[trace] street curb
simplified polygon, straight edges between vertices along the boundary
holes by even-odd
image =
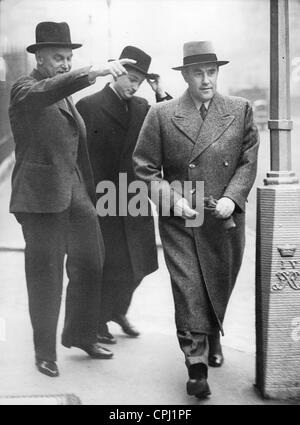
[[[8,157],[4,159],[2,163],[0,165],[0,185],[6,180],[10,173],[11,169],[12,169],[15,162],[15,155],[13,151]]]
[[[81,405],[82,403],[80,399],[77,395],[73,394],[58,394],[54,395],[40,395],[8,396],[0,396],[0,405]]]

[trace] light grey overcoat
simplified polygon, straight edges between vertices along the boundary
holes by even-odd
[[[181,98],[152,106],[144,122],[133,157],[135,172],[138,178],[148,183],[152,181],[158,182],[154,198],[158,199],[158,193],[164,201],[170,196],[174,205],[180,195],[169,186],[172,181],[204,181],[205,196],[211,195],[218,199],[223,196],[230,198],[235,202],[236,208],[233,216],[236,223],[236,228],[226,231],[221,220],[214,217],[211,212],[206,211],[203,225],[199,227],[185,227],[185,221],[180,217],[175,217],[173,213],[168,217],[160,216],[160,231],[167,266],[170,273],[175,304],[175,314],[177,329],[195,332],[214,333],[220,328],[223,334],[222,324],[229,299],[242,261],[245,239],[245,205],[248,194],[254,182],[257,168],[257,155],[259,142],[257,129],[253,121],[252,109],[248,101],[242,98],[222,96],[216,92],[211,102],[205,119],[203,122],[187,89]]]

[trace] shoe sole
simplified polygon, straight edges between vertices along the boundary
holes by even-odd
[[[117,343],[117,341],[116,340],[112,340],[104,338],[102,338],[98,337],[97,340],[98,342],[110,345],[113,345]]]
[[[106,360],[107,358],[107,360],[112,358],[113,356],[113,354],[108,356],[104,355],[92,355],[88,353],[87,354],[93,359],[101,359]]]
[[[127,329],[127,328],[122,326],[122,325],[119,321],[112,319],[112,321],[119,325],[124,333],[128,336],[129,336],[133,338],[137,338],[140,334],[140,332],[135,332],[131,333],[133,332]]]
[[[135,338],[139,337],[140,335],[140,333],[139,332],[133,333],[132,332],[127,330],[128,329],[124,329],[119,323],[119,325],[121,328],[124,334],[125,334],[130,337]]]
[[[209,359],[208,364],[210,367],[221,367],[223,365],[224,361],[223,359],[221,363],[217,363],[217,365],[214,361],[210,361]]]
[[[54,373],[49,369],[47,369],[41,368],[37,366],[37,370],[41,373],[47,376],[52,377],[57,377],[59,376],[59,372],[54,372]]]
[[[88,351],[82,347],[75,345],[74,345],[71,347],[77,348],[83,351],[87,354],[93,359],[110,359],[112,358],[114,354],[111,352],[108,354],[95,354]],[[108,349],[107,351],[109,351]]]
[[[123,330],[124,334],[126,334],[128,337],[133,338],[138,338],[140,334],[134,335],[128,333],[124,331]]]
[[[195,397],[199,399],[204,399],[208,398],[211,394],[211,392],[209,391],[207,392],[206,392],[199,394],[195,394]]]
[[[195,382],[187,382],[187,394],[193,396],[197,397],[199,399],[204,399],[211,395],[211,392],[208,384],[207,383],[203,385],[202,382],[200,385],[199,381]]]

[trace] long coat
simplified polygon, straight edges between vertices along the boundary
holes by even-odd
[[[127,181],[129,185],[135,178],[132,165],[132,154],[142,125],[149,108],[149,104],[145,99],[135,96],[128,101],[128,114],[120,100],[111,88],[107,85],[103,90],[80,100],[76,105],[86,124],[90,158],[94,174],[96,185],[103,180],[109,180],[115,183],[117,190],[117,201],[119,197],[119,173],[127,173]],[[106,257],[104,271],[104,280],[115,280],[130,279],[135,284],[143,279],[143,277],[154,271],[158,268],[153,216],[118,216],[118,202],[117,205],[117,216],[100,217],[100,223],[104,238],[106,250]]]
[[[252,109],[245,99],[234,97],[226,97],[216,93],[211,102],[205,120],[203,121],[187,89],[181,98],[153,106],[150,110],[142,128],[133,157],[135,171],[138,177],[148,183],[152,181],[158,182],[153,191],[157,200],[159,194],[162,200],[171,197],[171,205],[181,197],[176,190],[171,189],[170,184],[173,180],[197,182],[203,180],[205,197],[211,195],[217,199],[224,196],[234,200],[236,207],[233,216],[237,227],[226,232],[222,220],[216,218],[209,211],[205,211],[203,226],[193,227],[185,227],[185,221],[180,217],[175,217],[171,210],[169,217],[160,216],[160,230],[167,266],[170,273],[175,304],[176,329],[207,333],[214,333],[219,328],[223,334],[222,324],[227,306],[242,260],[245,238],[245,205],[248,194],[255,180],[257,166],[258,134],[252,118]]]
[[[19,78],[12,88],[9,112],[12,129],[14,134],[16,161],[12,177],[12,192],[10,206],[10,211],[14,213],[24,212],[29,213],[55,213],[64,211],[69,205],[71,201],[73,175],[77,162],[81,170],[91,199],[95,204],[95,190],[91,166],[89,161],[84,122],[73,105],[71,113],[64,98],[68,98],[72,106],[71,94],[90,85],[88,78],[89,68],[84,68],[46,79],[36,69],[28,76]]]

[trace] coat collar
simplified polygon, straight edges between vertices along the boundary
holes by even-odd
[[[122,152],[122,157],[132,148],[134,148],[141,128],[147,112],[147,105],[148,104],[136,97],[132,97],[128,102],[129,110],[129,118],[128,129]]]
[[[103,95],[102,101],[101,108],[103,108],[106,112],[109,115],[116,121],[124,128],[128,128],[128,114],[124,108],[122,102],[115,92],[110,88],[109,83],[104,87],[103,91],[104,97]],[[130,102],[129,100],[128,105],[129,107]]]
[[[46,78],[38,69],[34,68],[31,73],[30,76],[35,79],[39,81],[40,81]]]
[[[121,155],[124,156],[135,144],[141,127],[147,111],[146,110],[145,103],[135,96],[128,100],[128,113],[124,112],[124,107],[115,92],[107,84],[101,92],[101,102],[100,107],[115,121],[123,128],[126,130],[126,135],[124,141]]]
[[[70,95],[67,100],[71,103],[71,108],[69,107],[64,98],[57,101],[56,103],[60,110],[61,110],[74,120],[77,125],[76,119],[74,115],[74,109],[75,107],[72,99]],[[31,72],[30,76],[36,80],[41,81],[47,78],[37,69],[36,68]]]
[[[194,143],[194,148],[190,160],[191,162],[195,159],[209,146],[219,138],[232,123],[234,120],[234,116],[228,112],[224,97],[218,93],[216,93],[211,101],[205,120],[203,121],[198,110],[197,110],[191,97],[187,90],[180,99],[176,110],[172,120],[175,125]]]
[[[206,149],[213,143],[218,140],[221,136],[233,122],[235,118],[233,115],[228,112],[225,101],[225,98],[218,93],[216,93],[212,100],[205,119],[202,125],[193,150],[190,160],[193,161]]]
[[[196,108],[194,103],[190,95],[187,89],[179,100],[177,107],[173,116],[171,119],[177,128],[181,131],[194,143],[196,142],[202,123],[202,120],[200,115]]]

